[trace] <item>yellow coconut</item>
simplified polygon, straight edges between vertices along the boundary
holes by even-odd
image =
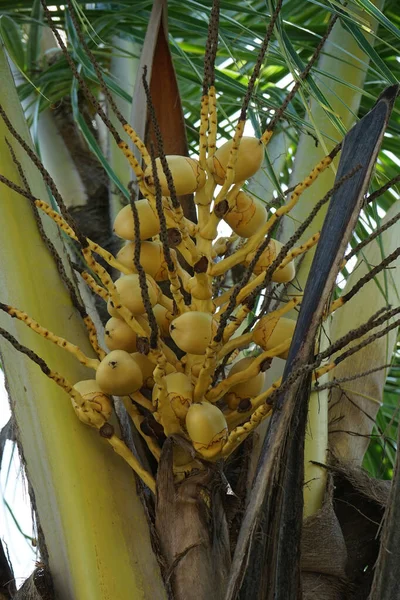
[[[230,388],[229,392],[225,395],[224,400],[228,405],[231,410],[236,410],[241,400],[245,398],[251,398],[257,395],[261,392],[265,379],[265,375],[263,372],[259,372],[258,374],[243,382],[235,385]],[[229,373],[229,377],[247,369],[251,365],[254,360],[254,357],[245,357],[234,364]]]
[[[143,381],[143,386],[148,387],[146,388],[152,389],[154,385],[153,373],[156,366],[154,363],[143,354],[138,352],[131,353],[132,358],[141,370]]]
[[[170,335],[179,348],[185,352],[197,355],[202,355],[215,335],[217,327],[216,323],[211,314],[198,311],[190,311],[180,315],[171,322],[170,329]]]
[[[169,328],[173,318],[172,314],[163,306],[159,304],[153,305],[153,311],[158,325],[160,329],[161,336],[164,338],[170,336]]]
[[[271,319],[267,316],[260,319],[253,333],[252,340],[264,350],[271,350],[282,343],[292,338],[296,325],[296,321],[283,317],[278,320],[274,319]],[[288,355],[289,349],[277,355],[278,356],[286,359]]]
[[[185,449],[180,446],[175,444],[173,447],[173,470],[176,482],[181,480],[195,468],[200,466],[199,462],[192,458],[191,454]]]
[[[105,343],[110,351],[118,349],[124,350],[130,353],[136,351],[136,334],[126,322],[118,318],[112,317],[107,322],[105,326]]]
[[[271,239],[268,245],[263,252],[253,268],[253,274],[258,275],[265,271],[274,261],[284,245],[277,240]],[[280,283],[286,283],[292,281],[294,278],[296,273],[294,263],[294,261],[291,261],[283,267],[275,270],[272,276],[272,281]],[[247,254],[245,261],[245,265],[248,266],[254,258],[256,251]]]
[[[142,199],[135,202],[139,214],[140,232],[140,239],[145,240],[158,234],[160,230],[160,226],[158,216],[146,199]],[[126,240],[135,240],[134,227],[134,222],[132,210],[130,205],[127,205],[119,211],[114,222],[113,229],[116,235]]]
[[[131,274],[120,277],[115,283],[118,292],[120,297],[121,304],[130,310],[135,315],[143,315],[145,312],[145,308],[143,302],[138,274]],[[156,304],[160,294],[160,290],[152,277],[146,274],[147,286],[149,294],[151,306]],[[114,306],[113,302],[109,300],[107,305],[107,309],[110,315],[118,318],[118,313]]]
[[[252,195],[239,190],[234,197],[234,201],[233,205],[223,218],[225,222],[229,225],[236,234],[244,238],[248,238],[255,234],[267,221],[267,212],[262,202]]]
[[[221,451],[228,437],[228,427],[224,416],[220,409],[211,403],[205,402],[192,404],[189,409],[186,418],[186,428],[190,438],[196,451],[200,453],[204,458],[211,459],[216,457]]]
[[[109,353],[101,362],[96,372],[96,380],[101,390],[107,394],[120,395],[125,395],[133,393],[142,387],[143,383],[143,377],[139,366],[129,353],[122,350],[114,350]]]
[[[203,187],[206,181],[206,176],[204,171],[197,160],[177,155],[170,155],[166,157],[173,180],[176,193],[179,196],[193,193]],[[156,158],[156,164],[157,172],[163,195],[167,197],[171,195],[160,159]],[[155,190],[154,179],[151,165],[145,170],[144,177],[144,181],[147,188],[154,194]]]
[[[163,378],[167,388],[167,399],[174,413],[179,420],[184,421],[187,413],[192,402],[193,396],[193,386],[188,376],[182,373],[176,372],[168,374]],[[155,402],[159,394],[159,390],[158,386],[154,386],[153,391],[153,402]]]
[[[73,387],[83,398],[83,399],[89,403],[91,409],[102,415],[105,421],[110,419],[112,412],[112,403],[110,398],[102,390],[96,380],[92,379],[88,380],[83,380],[76,383]],[[82,407],[83,412],[85,412],[85,407]]]
[[[158,241],[144,241],[141,243],[140,254],[140,262],[145,272],[157,281],[163,281],[168,280],[168,270],[163,251],[162,243]],[[137,271],[134,262],[135,242],[128,242],[118,253],[116,257],[121,263],[127,267],[132,269],[135,274]],[[176,258],[176,250],[170,249],[171,254]]]
[[[241,140],[238,152],[235,169],[235,173],[233,182],[236,183],[247,180],[252,176],[260,169],[264,156],[264,148],[261,142],[257,138],[244,136]],[[212,157],[208,159],[208,166],[217,184],[222,185],[224,182],[229,158],[233,143],[232,139],[221,146]]]

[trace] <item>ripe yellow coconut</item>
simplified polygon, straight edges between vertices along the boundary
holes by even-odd
[[[220,453],[228,437],[228,427],[224,416],[220,409],[211,403],[205,402],[192,404],[189,409],[186,418],[186,428],[190,438],[196,451],[200,453],[205,459],[213,459]]]
[[[283,244],[277,240],[271,239],[268,245],[263,252],[253,269],[253,274],[258,275],[266,270],[276,258],[282,248]],[[294,263],[294,261],[291,261],[283,267],[275,270],[272,276],[272,281],[280,283],[286,283],[292,281],[294,278],[296,273]],[[247,254],[245,261],[245,265],[248,266],[254,258],[256,251]]]
[[[287,340],[292,338],[296,325],[296,321],[283,317],[279,318],[279,320],[273,319],[269,319],[267,314],[267,316],[260,319],[253,333],[253,341],[264,350],[270,350],[274,348]],[[286,359],[288,355],[289,349],[277,355],[280,357]]]
[[[140,239],[145,240],[158,234],[160,230],[160,226],[158,216],[146,199],[135,201],[139,216],[140,228]],[[134,222],[132,210],[130,205],[127,205],[119,211],[114,222],[113,229],[116,235],[126,240],[135,240],[134,227]]]
[[[164,379],[167,389],[167,395],[168,401],[174,413],[179,420],[184,421],[187,413],[192,402],[193,396],[193,386],[189,378],[185,374],[176,372],[165,375]],[[158,385],[153,387],[153,402],[156,402],[159,391]]]
[[[101,362],[96,371],[96,380],[101,390],[107,394],[118,395],[125,395],[133,393],[142,387],[143,381],[141,370],[137,363],[128,352],[121,350],[114,350],[109,353]]]
[[[176,482],[181,480],[185,478],[185,475],[190,473],[193,469],[200,466],[198,460],[193,459],[190,453],[186,450],[179,446],[175,444],[173,447],[173,470]]]
[[[115,285],[120,296],[121,304],[130,310],[133,315],[143,315],[145,312],[145,308],[143,303],[139,280],[139,276],[135,274],[121,276],[115,283]],[[147,284],[150,300],[152,307],[156,304],[160,294],[160,291],[152,276],[146,275]],[[110,315],[118,318],[118,313],[110,299],[107,305],[107,309]]]
[[[110,398],[102,390],[96,380],[92,379],[88,380],[83,380],[76,383],[73,387],[83,398],[90,406],[90,408],[100,414],[104,419],[106,421],[110,419],[112,412],[112,403]],[[90,413],[89,413],[87,422],[90,424]],[[82,407],[82,412],[85,413],[85,407]],[[83,420],[80,414],[81,421]]]
[[[267,212],[262,202],[253,196],[242,191],[238,191],[234,198],[234,203],[231,209],[224,215],[223,219],[232,229],[236,234],[244,238],[248,238],[255,234],[267,221]]]
[[[257,375],[252,377],[244,382],[236,384],[230,388],[229,392],[225,395],[224,400],[228,405],[231,410],[236,410],[241,400],[245,398],[252,398],[260,393],[264,384],[265,376],[264,372],[259,372]],[[229,373],[229,377],[247,369],[251,365],[254,360],[254,357],[245,357],[234,364]]]
[[[168,270],[163,251],[162,243],[158,241],[144,241],[141,243],[140,256],[140,262],[146,273],[152,277],[156,281],[163,281],[168,280]],[[135,274],[137,272],[134,262],[135,242],[128,242],[118,253],[116,257],[121,263],[127,267],[132,269]],[[170,249],[172,256],[176,258],[176,250]]]
[[[148,359],[145,355],[138,352],[133,352],[131,356],[138,366],[142,374],[143,382],[143,386],[148,387],[146,388],[152,389],[154,385],[153,373],[156,365],[152,363],[150,359]]]
[[[107,322],[105,326],[105,343],[110,351],[118,349],[124,350],[130,353],[136,351],[136,334],[126,322],[118,318],[112,317]]]
[[[158,325],[160,329],[161,336],[164,338],[166,337],[170,337],[170,330],[169,332],[170,325],[173,319],[173,315],[163,306],[159,304],[153,305],[153,311]]]
[[[203,187],[206,181],[206,176],[204,171],[197,160],[177,155],[170,155],[166,157],[173,180],[177,196],[179,196],[193,193]],[[156,158],[156,164],[157,172],[163,196],[171,196],[166,177],[164,173],[160,159]],[[154,194],[155,190],[154,179],[151,165],[145,170],[144,177],[144,181],[147,188]]]
[[[233,182],[236,183],[247,180],[252,176],[260,169],[264,156],[264,148],[261,142],[257,138],[244,136],[241,140],[238,153],[235,169],[235,173]],[[232,139],[221,146],[212,157],[208,159],[208,166],[217,184],[222,185],[224,182],[231,149],[234,141]]]
[[[180,315],[171,322],[170,329],[170,335],[179,348],[185,352],[192,354],[199,355],[203,354],[216,333],[217,325],[211,314],[198,311],[190,311]]]

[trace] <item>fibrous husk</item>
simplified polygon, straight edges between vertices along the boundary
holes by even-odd
[[[55,598],[51,576],[49,571],[46,567],[42,566],[36,569],[32,574],[25,582],[13,598],[13,600],[55,600]]]
[[[303,527],[302,550],[302,583],[304,600],[365,600],[368,596],[372,582],[374,565],[379,551],[379,529],[389,491],[390,482],[373,479],[362,469],[352,467],[348,464],[335,459],[330,469],[329,481],[323,506],[317,513],[305,520]]]

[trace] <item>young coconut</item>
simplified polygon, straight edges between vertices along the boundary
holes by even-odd
[[[276,321],[275,319],[268,319],[268,316],[261,318],[254,330],[252,340],[264,350],[271,350],[286,341],[292,338],[296,325],[296,321],[283,317]],[[288,357],[289,349],[278,355],[278,356],[285,359]]]
[[[252,236],[264,225],[267,220],[267,212],[263,203],[253,196],[242,191],[238,191],[234,197],[234,203],[232,207],[224,216],[223,219],[232,229],[236,234],[244,238],[248,238]]]
[[[171,373],[165,376],[164,379],[167,389],[167,395],[168,401],[172,409],[176,416],[180,421],[184,421],[185,419],[193,398],[193,386],[188,376],[182,373],[177,372]],[[153,404],[157,399],[159,391],[158,386],[154,386],[153,391]]]
[[[138,274],[131,274],[129,275],[125,275],[116,280],[115,285],[120,296],[121,304],[130,310],[133,315],[143,315],[145,312],[145,308],[143,302]],[[147,285],[151,306],[154,306],[157,302],[160,294],[160,290],[152,277],[146,274]],[[108,300],[107,309],[110,315],[118,318],[118,312],[115,308],[111,300]]]
[[[264,148],[261,142],[257,138],[244,136],[241,140],[238,152],[233,183],[237,183],[248,179],[256,173],[260,169],[264,156]],[[229,158],[233,143],[233,140],[230,140],[224,144],[215,152],[214,156],[209,158],[207,162],[210,171],[213,175],[215,182],[222,186],[224,182]]]
[[[104,340],[107,347],[110,351],[120,349],[130,353],[136,351],[136,334],[126,322],[118,318],[112,317],[107,321],[105,328],[105,336]]]
[[[258,395],[261,391],[265,380],[265,373],[260,371],[258,374],[243,382],[235,385],[230,388],[229,392],[225,395],[224,400],[231,410],[236,410],[241,400],[245,398],[251,398]],[[245,357],[234,364],[229,373],[229,377],[243,371],[249,367],[254,359],[254,357]]]
[[[179,196],[193,193],[203,187],[206,181],[206,176],[204,171],[197,160],[182,156],[176,155],[170,155],[166,157],[173,180],[177,196]],[[168,186],[167,180],[162,167],[161,160],[157,157],[156,162],[157,173],[163,196],[172,196]],[[151,165],[145,170],[144,177],[145,186],[154,194],[155,192],[154,179]]]
[[[208,402],[191,404],[186,417],[186,428],[194,447],[197,452],[207,459],[213,459],[220,453],[228,437],[228,427],[224,415],[218,407]]]
[[[103,418],[104,422],[108,421],[110,419],[112,412],[112,404],[111,400],[102,390],[95,379],[78,381],[73,387],[83,398],[86,404],[81,407],[74,407],[80,420],[92,426],[96,426],[98,420],[91,418],[91,412],[93,411]]]
[[[156,365],[151,362],[145,355],[138,352],[135,352],[130,355],[140,369],[142,374],[143,382],[143,386],[148,387],[146,388],[152,389],[154,385],[153,373]]]
[[[158,216],[146,199],[142,199],[135,202],[139,214],[140,230],[140,239],[145,240],[158,234],[160,230],[160,226]],[[134,222],[132,210],[130,205],[127,205],[119,211],[114,222],[113,230],[115,234],[124,239],[133,241],[135,239],[134,228]]]
[[[270,242],[261,255],[253,269],[253,274],[258,275],[265,271],[272,263],[276,258],[284,244],[272,238]],[[294,263],[293,259],[282,268],[279,268],[275,270],[272,276],[272,281],[279,283],[287,283],[293,280],[296,274]],[[247,254],[245,261],[245,265],[248,266],[254,258],[256,251]]]
[[[127,395],[133,393],[142,387],[143,383],[143,379],[141,370],[137,363],[128,352],[121,350],[113,350],[102,360],[96,371],[96,381],[104,393],[114,395]]]
[[[198,460],[194,459],[188,451],[180,446],[174,443],[173,450],[173,465],[174,479],[176,483],[180,481],[195,468],[199,468],[201,465]]]
[[[217,325],[211,314],[198,311],[190,311],[180,315],[171,322],[170,329],[170,335],[179,348],[185,352],[197,355],[202,355],[215,335],[217,329]]]
[[[162,243],[158,241],[144,241],[141,243],[140,254],[140,262],[146,273],[152,277],[156,281],[164,281],[168,280],[168,270],[163,251]],[[132,269],[134,273],[137,273],[134,263],[135,242],[130,242],[123,247],[117,254],[116,258],[125,266]],[[176,250],[170,249],[171,254],[176,257]]]
[[[153,305],[153,312],[155,316],[158,326],[159,326],[161,335],[163,338],[170,337],[170,332],[169,328],[173,318],[172,314],[163,306],[159,304]]]

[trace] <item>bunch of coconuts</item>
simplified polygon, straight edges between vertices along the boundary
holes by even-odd
[[[208,461],[218,458],[230,433],[227,417],[234,412],[238,414],[249,399],[259,395],[265,384],[265,374],[260,366],[256,374],[231,386],[222,397],[208,401],[207,394],[218,382],[215,373],[226,355],[224,343],[236,348],[226,366],[231,367],[228,377],[244,373],[255,359],[250,356],[234,362],[239,350],[250,346],[254,350],[258,347],[263,351],[273,349],[292,337],[295,321],[281,317],[272,323],[266,316],[260,319],[252,331],[244,336],[242,342],[235,344],[236,328],[230,325],[246,304],[246,297],[234,309],[221,341],[214,352],[213,373],[208,372],[210,353],[220,318],[230,298],[222,303],[220,294],[213,298],[213,271],[222,259],[229,246],[204,219],[197,224],[178,217],[171,202],[169,186],[160,159],[156,159],[157,172],[168,233],[178,231],[177,244],[170,243],[170,252],[175,262],[184,299],[184,307],[179,310],[168,287],[169,273],[164,250],[160,237],[160,222],[156,208],[154,175],[151,165],[147,166],[143,180],[145,197],[135,202],[140,228],[140,263],[145,272],[148,296],[157,324],[165,358],[163,384],[156,384],[154,377],[157,361],[131,323],[125,321],[109,299],[107,307],[110,317],[105,327],[105,343],[109,351],[98,367],[95,381],[76,384],[83,394],[129,396],[139,392],[152,403],[153,413],[145,411],[147,420],[162,426],[165,435],[180,434],[190,441],[195,451]],[[249,267],[263,239],[256,235],[268,220],[267,212],[262,202],[240,188],[243,183],[259,170],[264,156],[263,146],[257,138],[243,137],[238,151],[232,186],[220,210],[214,196],[216,186],[224,184],[233,141],[226,142],[207,161],[207,166],[203,169],[198,161],[180,156],[166,156],[177,196],[195,193],[195,202],[209,207],[209,215],[217,224],[222,217],[236,235],[235,241],[243,256],[242,265]],[[127,205],[117,215],[114,225],[115,234],[127,241],[115,258],[127,269],[115,283],[122,304],[134,317],[134,322],[150,337],[150,329],[139,277],[134,261],[136,243],[134,221],[131,205]],[[272,238],[252,269],[251,281],[266,270],[276,257],[283,245]],[[292,261],[273,273],[272,280],[278,283],[291,281],[296,276]],[[210,383],[201,397],[196,391],[200,377],[206,374]],[[195,244],[197,255],[195,264],[185,242],[184,229],[190,234],[190,244]],[[187,455],[177,456],[176,463],[190,462]],[[278,355],[285,359],[286,350]],[[241,417],[232,421],[236,426]],[[202,260],[202,268],[195,270]],[[248,412],[242,422],[250,417]],[[249,252],[242,254],[246,246]]]

